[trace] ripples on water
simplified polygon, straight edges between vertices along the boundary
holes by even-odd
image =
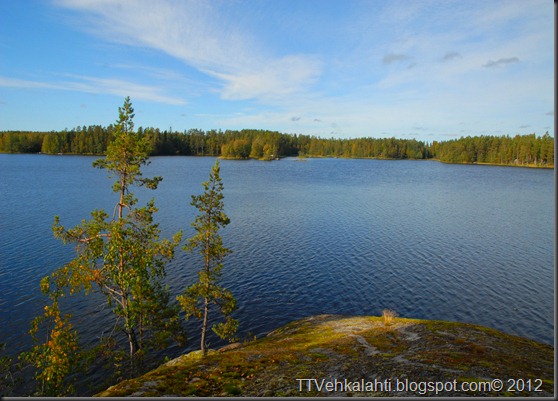
[[[225,244],[235,252],[226,259],[223,280],[239,301],[240,337],[249,333],[261,336],[287,322],[313,314],[327,313],[364,315],[381,313],[383,308],[392,308],[404,317],[451,320],[479,324],[553,344],[554,254],[553,171],[479,166],[448,165],[429,161],[388,161],[330,159],[284,160],[277,162],[241,161],[220,161],[225,191],[225,207],[232,223],[222,231]],[[31,319],[40,313],[44,302],[37,287],[41,278],[72,257],[73,251],[52,238],[51,227],[54,215],[59,214],[63,225],[74,226],[96,207],[112,211],[115,201],[105,172],[90,167],[94,158],[23,155],[0,155],[1,236],[0,285],[0,318],[2,322],[1,340],[17,353],[31,344],[26,334]],[[160,225],[167,237],[183,228],[185,237],[193,235],[190,225],[195,213],[189,197],[202,191],[201,182],[207,180],[214,158],[154,158],[145,173],[165,176],[157,192],[138,191],[142,202],[155,195]],[[93,343],[107,323],[107,313],[86,300],[78,300],[73,307],[77,319],[85,323],[84,341]],[[175,295],[196,279],[196,267],[192,257],[180,251],[169,267],[168,284]],[[198,348],[197,324],[188,323],[192,339],[188,349]],[[186,350],[173,348],[167,352],[175,356]]]

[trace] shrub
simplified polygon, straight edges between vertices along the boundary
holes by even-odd
[[[382,313],[383,318],[384,320],[384,324],[387,326],[391,325],[392,322],[395,317],[398,316],[397,312],[394,311],[390,309],[384,309]]]

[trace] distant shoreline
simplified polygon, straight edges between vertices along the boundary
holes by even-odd
[[[344,159],[367,160],[405,161],[407,160],[418,161],[433,161],[446,164],[461,165],[475,165],[486,166],[509,167],[521,168],[540,169],[554,169],[554,165],[550,165],[520,164],[491,163],[483,162],[460,162],[451,162],[445,161],[435,158],[420,159],[398,158],[359,157],[327,156],[313,156],[309,155],[302,158],[295,156],[284,156],[272,159],[242,158],[227,157],[212,155],[186,155],[178,154],[176,155],[154,155],[149,157],[217,157],[223,160],[243,161],[254,160],[267,162],[272,161],[277,161],[281,159],[289,158],[301,160],[312,159]],[[32,153],[0,152],[0,154],[21,155],[35,155],[58,156],[73,156],[104,157],[106,154],[92,154],[70,153],[48,153],[38,152]]]

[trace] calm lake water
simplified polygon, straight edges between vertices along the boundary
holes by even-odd
[[[223,283],[238,299],[241,338],[249,333],[259,337],[290,321],[315,314],[379,315],[384,308],[391,308],[404,317],[451,320],[479,324],[552,344],[554,339],[554,170],[444,164],[432,161],[401,161],[322,159],[297,160],[290,158],[279,161],[221,161],[226,211],[232,223],[221,231],[225,244],[235,252],[225,259]],[[112,212],[117,200],[105,171],[91,168],[94,156],[0,155],[0,338],[14,354],[32,345],[28,333],[30,320],[41,313],[45,302],[39,290],[39,280],[72,258],[73,249],[53,239],[51,228],[55,214],[67,228],[76,225],[96,207]],[[193,235],[191,225],[196,211],[190,204],[190,195],[202,193],[201,181],[207,181],[214,158],[178,157],[158,157],[144,170],[146,176],[161,175],[165,178],[157,191],[137,189],[142,204],[153,196],[160,210],[156,215],[165,236],[184,229],[184,238]],[[98,310],[97,303],[77,298],[72,307],[78,327],[85,327],[82,337],[85,342],[94,342],[109,325],[107,310]],[[197,278],[194,258],[180,250],[168,269],[168,284],[176,295]],[[188,324],[191,339],[188,350],[198,348],[197,323]],[[173,358],[186,350],[174,348],[168,351]]]

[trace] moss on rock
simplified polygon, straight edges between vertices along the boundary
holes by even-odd
[[[181,356],[140,377],[122,382],[98,394],[102,396],[319,396],[325,395],[406,396],[432,395],[443,396],[552,396],[554,392],[554,350],[551,346],[477,325],[451,322],[395,318],[391,325],[386,326],[381,317],[357,316],[319,315],[293,322],[272,332],[266,337],[243,345],[237,344],[224,350],[211,352],[204,359],[196,352]],[[395,389],[397,381],[458,383],[485,383],[500,379],[504,387],[499,391],[484,388],[466,393],[445,389],[436,393],[419,388]],[[384,386],[369,388],[338,386],[331,391],[315,386],[324,382],[345,381],[383,382]],[[522,379],[524,384],[509,391],[516,379]],[[297,379],[316,379],[312,386]]]

